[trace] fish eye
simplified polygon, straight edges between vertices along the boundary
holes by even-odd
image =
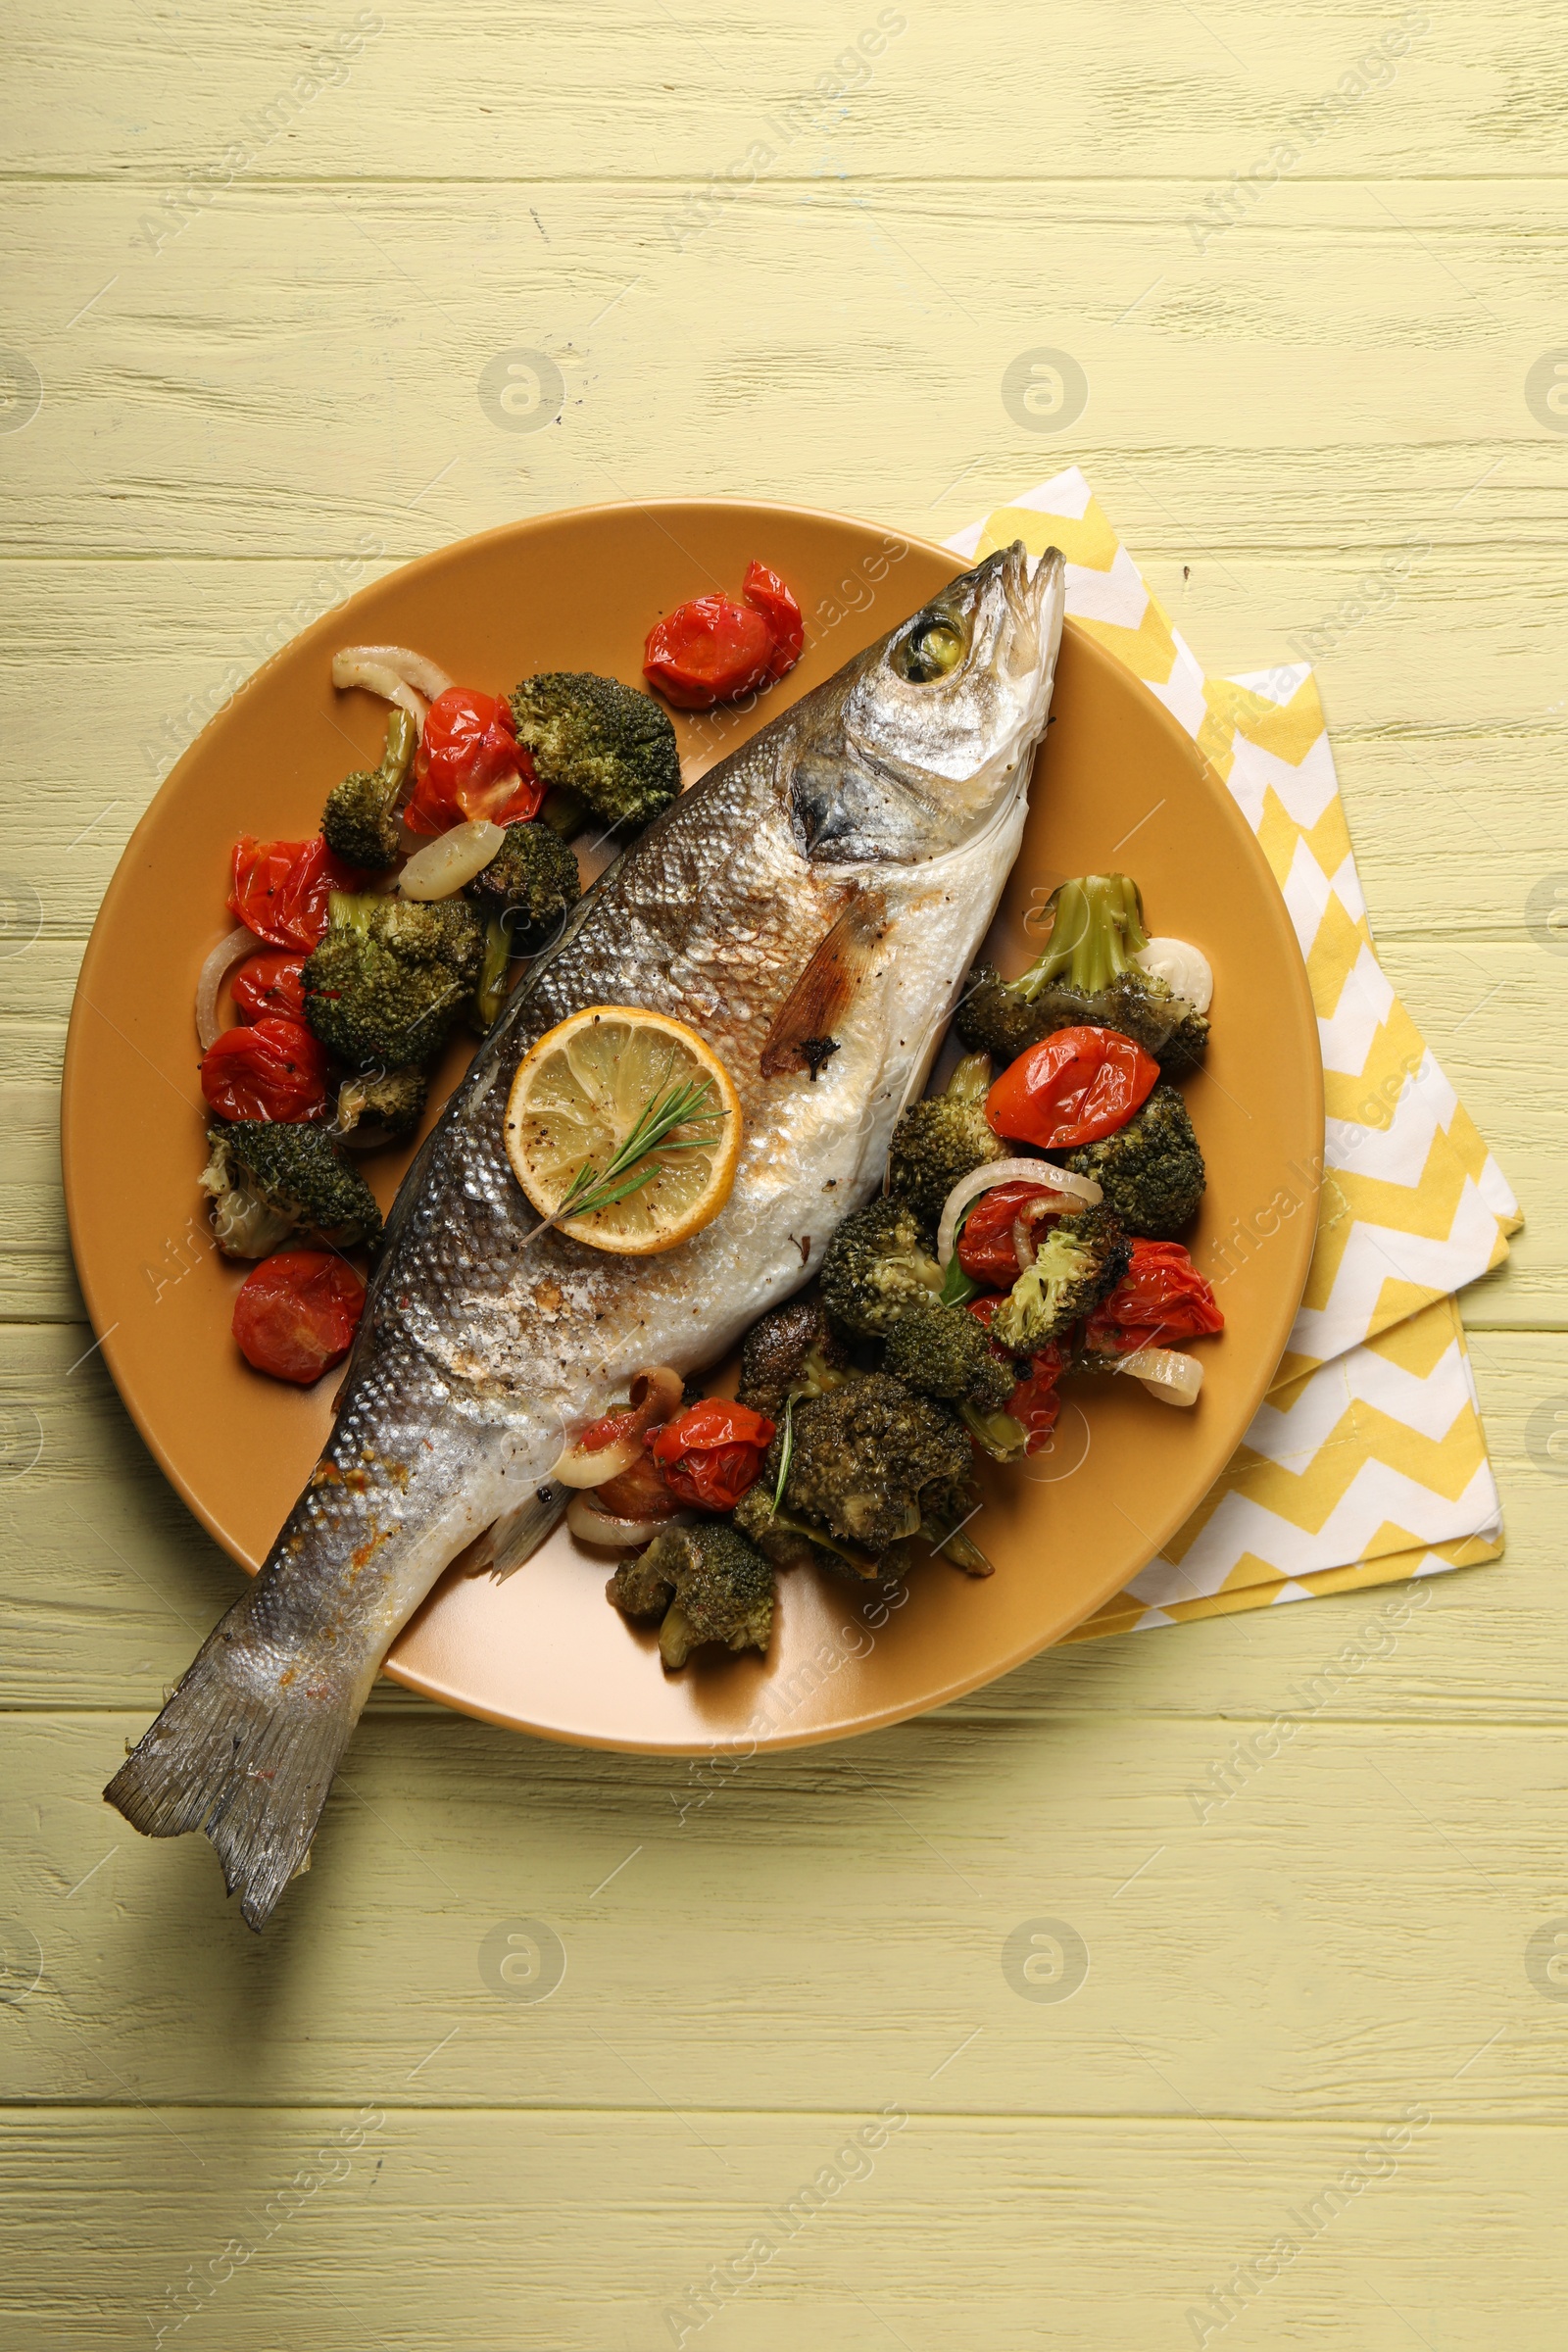
[[[906,637],[894,650],[894,665],[905,678],[915,684],[931,683],[954,672],[967,652],[964,632],[951,617],[940,613],[919,615]]]

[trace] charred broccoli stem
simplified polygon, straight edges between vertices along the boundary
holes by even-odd
[[[568,843],[546,825],[535,822],[516,822],[507,827],[505,839],[495,857],[467,886],[466,895],[483,916],[505,915],[517,942],[545,933],[560,922],[581,897],[577,859]]]
[[[959,1061],[943,1095],[907,1105],[895,1126],[889,1152],[889,1190],[893,1196],[907,1200],[922,1215],[935,1223],[955,1186],[976,1168],[1005,1156],[1005,1150],[985,1119],[985,1103],[991,1081],[990,1054],[976,1052]]]
[[[349,864],[368,871],[385,870],[398,862],[400,844],[394,808],[418,739],[413,718],[403,710],[394,706],[388,718],[384,756],[376,770],[351,772],[327,797],[320,828],[330,850]]]
[[[1011,1362],[994,1349],[985,1327],[963,1308],[936,1303],[913,1308],[892,1326],[883,1350],[884,1371],[917,1393],[956,1402],[968,1402],[984,1412],[1000,1410],[1006,1402],[1015,1384]]]
[[[247,1259],[262,1258],[290,1241],[312,1240],[339,1250],[377,1243],[381,1232],[381,1215],[368,1185],[319,1125],[265,1121],[216,1122],[209,1130],[210,1157],[199,1181],[210,1199],[215,1238],[224,1255]]]
[[[1115,1212],[1102,1202],[1054,1221],[1032,1264],[1022,1271],[989,1326],[995,1339],[1014,1355],[1031,1357],[1088,1314],[1120,1281],[1131,1260],[1131,1245]]]
[[[959,1415],[975,1442],[989,1457],[1001,1463],[1009,1464],[1022,1459],[1027,1451],[1029,1432],[1023,1424],[1005,1410],[982,1408],[966,1400],[958,1405]]]
[[[411,1067],[391,1070],[373,1070],[346,1077],[340,1084],[336,1101],[335,1131],[340,1135],[354,1132],[363,1122],[382,1130],[386,1141],[396,1140],[413,1131],[421,1116],[427,1094],[427,1079],[421,1070]]]
[[[1195,1065],[1206,1048],[1208,1021],[1156,975],[1146,971],[1134,958],[1148,943],[1138,886],[1126,875],[1090,875],[1061,884],[1052,896],[1053,926],[1046,950],[1034,965],[1017,979],[1004,984],[991,965],[975,968],[955,1023],[963,1042],[1009,1061],[1057,1028],[1082,1024],[1102,1025],[1130,1037],[1170,1072]]]
[[[660,1619],[660,1651],[666,1671],[678,1671],[697,1647],[719,1642],[734,1652],[748,1647],[766,1652],[775,1605],[773,1568],[747,1537],[727,1521],[710,1520],[689,1528],[672,1528],[660,1533],[641,1555],[622,1564],[606,1586],[608,1598],[627,1616]]]
[[[548,672],[523,680],[509,697],[519,740],[531,753],[537,773],[549,788],[574,795],[606,824],[628,828],[644,826],[673,801],[680,787],[679,756],[670,716],[653,698],[615,680],[591,673]]]
[[[1197,1211],[1206,1183],[1203,1157],[1181,1093],[1169,1082],[1158,1082],[1133,1118],[1107,1138],[1067,1153],[1064,1165],[1101,1183],[1105,1200],[1133,1235],[1154,1239],[1173,1240]]]
[[[798,1298],[763,1315],[749,1333],[743,1346],[738,1399],[778,1422],[790,1398],[809,1398],[826,1393],[849,1376],[849,1351],[834,1330],[818,1298]]]
[[[821,1298],[831,1317],[847,1329],[863,1337],[881,1337],[911,1307],[933,1301],[942,1292],[943,1275],[933,1255],[934,1231],[908,1201],[892,1197],[878,1200],[848,1217],[836,1230],[824,1255],[820,1277]]]
[[[512,955],[512,945],[505,916],[495,912],[485,920],[480,969],[468,1009],[469,1023],[481,1037],[487,1035],[506,1002]]]
[[[462,1005],[479,978],[483,931],[473,908],[462,897],[426,904],[395,899],[333,893],[329,928],[305,964],[302,976],[308,1024],[328,1049],[350,1064],[396,1069],[426,1064],[440,1049]]]
[[[861,1546],[850,1544],[830,1536],[825,1530],[797,1517],[773,1499],[773,1486],[765,1474],[747,1493],[733,1513],[734,1522],[779,1570],[791,1570],[809,1565],[859,1581],[873,1581],[883,1573],[882,1561]]]
[[[560,786],[553,786],[548,789],[539,812],[539,820],[563,841],[568,843],[584,830],[591,813],[586,801],[578,794]]]

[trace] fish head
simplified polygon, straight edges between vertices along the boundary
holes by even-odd
[[[1053,548],[1031,569],[1024,544],[1018,540],[953,581],[798,708],[798,750],[790,780],[792,817],[799,846],[813,864],[918,863],[966,845],[1008,813],[1027,785],[1031,757],[1047,719],[1064,614],[1064,558]]]

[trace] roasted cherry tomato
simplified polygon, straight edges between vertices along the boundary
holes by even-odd
[[[451,687],[430,704],[415,761],[415,788],[403,815],[411,832],[435,836],[466,820],[487,819],[502,825],[534,817],[543,802],[545,788],[538,778],[529,752],[516,741],[514,718],[507,701],[467,688]]]
[[[651,631],[645,645],[644,674],[675,708],[697,710],[741,697],[769,678],[777,645],[768,618],[751,604],[737,604],[720,594],[692,600],[659,621]]]
[[[1004,1409],[1029,1432],[1025,1454],[1032,1455],[1044,1450],[1051,1437],[1060,1411],[1059,1381],[1061,1367],[1053,1367],[1045,1356],[1035,1358],[1029,1374],[1016,1385]]]
[[[682,1502],[717,1513],[733,1508],[758,1478],[762,1454],[774,1435],[775,1425],[769,1418],[742,1404],[710,1397],[685,1409],[670,1422],[647,1434],[646,1447],[661,1469],[672,1494]]]
[[[961,1227],[956,1248],[960,1268],[972,1280],[1010,1290],[1020,1270],[1012,1235],[1013,1224],[1020,1210],[1029,1202],[1054,1197],[1050,1185],[1018,1180],[994,1187],[976,1200]],[[1072,1205],[1056,1193],[1063,1213]]]
[[[1170,1348],[1223,1330],[1224,1320],[1210,1285],[1195,1266],[1185,1247],[1175,1243],[1135,1239],[1130,1268],[1114,1292],[1096,1308],[1085,1328],[1085,1347],[1093,1354],[1124,1353],[1143,1347]]]
[[[301,976],[305,959],[302,955],[280,952],[249,958],[234,975],[231,986],[234,1004],[241,1020],[249,1023],[270,1014],[280,1014],[299,1020],[304,1020],[304,1000]]]
[[[1152,1091],[1159,1076],[1157,1064],[1128,1038],[1099,1025],[1060,1028],[1026,1051],[996,1080],[987,1098],[986,1118],[997,1135],[1033,1144],[1045,1150],[1068,1150],[1102,1139],[1126,1124]]]
[[[766,619],[774,641],[774,652],[766,673],[770,680],[781,677],[799,662],[804,646],[804,623],[795,595],[777,573],[754,559],[748,569],[743,586],[743,598]]]
[[[308,842],[264,842],[243,834],[235,844],[229,912],[270,945],[310,953],[327,930],[331,893],[358,891],[363,877],[336,858],[319,835]]]
[[[267,1015],[252,1023],[222,1032],[203,1057],[200,1073],[201,1090],[210,1107],[224,1119],[304,1122],[318,1118],[325,1110],[328,1058],[324,1048],[303,1023],[280,1015]]]
[[[247,1361],[256,1369],[282,1380],[308,1386],[346,1355],[353,1342],[366,1299],[366,1285],[358,1273],[341,1258],[326,1250],[284,1250],[262,1261],[247,1278],[237,1295],[232,1321],[233,1335]]]
[[[1048,1443],[1059,1413],[1058,1383],[1071,1361],[1071,1349],[1054,1341],[1030,1360],[1027,1372],[1016,1384],[1004,1409],[1028,1431],[1027,1455],[1041,1451]],[[993,1295],[970,1302],[968,1310],[988,1328],[1002,1300]],[[993,1341],[993,1350],[1000,1355],[1006,1352]]]

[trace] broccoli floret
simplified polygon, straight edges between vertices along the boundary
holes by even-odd
[[[364,910],[363,921],[368,935],[408,962],[448,967],[458,979],[471,986],[478,977],[482,953],[482,925],[474,911],[460,895],[430,903],[391,897],[347,900],[345,905]],[[336,924],[338,899],[334,896],[331,913]],[[348,919],[357,926],[363,917],[356,911]]]
[[[667,1529],[656,1537],[645,1552],[618,1568],[606,1587],[608,1597],[629,1617],[660,1617],[660,1650],[666,1671],[678,1671],[696,1647],[719,1642],[735,1652],[748,1647],[766,1652],[775,1605],[773,1569],[747,1537],[724,1520],[709,1520],[689,1528]]]
[[[1156,975],[1146,971],[1133,958],[1148,943],[1137,885],[1125,875],[1092,875],[1061,884],[1052,896],[1053,926],[1048,946],[1039,960],[1015,981],[1004,983],[991,965],[976,967],[956,1017],[962,1042],[1008,1062],[1045,1036],[1064,1026],[1096,1023],[1131,1038],[1170,1072],[1197,1064],[1206,1048],[1208,1021]]]
[[[392,1142],[413,1131],[422,1114],[427,1093],[427,1080],[423,1071],[411,1067],[388,1070],[374,1070],[343,1079],[337,1094],[335,1127],[338,1134],[349,1134],[364,1123],[382,1131],[384,1140]]]
[[[883,1356],[884,1371],[917,1393],[957,1402],[965,1401],[985,1412],[999,1411],[1006,1402],[1016,1382],[1010,1361],[994,1350],[986,1328],[962,1307],[931,1303],[903,1315],[888,1334]]]
[[[991,1332],[998,1342],[1015,1355],[1034,1355],[1088,1313],[1121,1280],[1131,1260],[1131,1246],[1114,1210],[1100,1203],[1054,1220],[1033,1262],[1020,1275],[992,1319]]]
[[[775,1433],[758,1485],[770,1496],[776,1489],[788,1440],[789,1457],[779,1508],[810,1535],[821,1530],[829,1540],[875,1554],[917,1533],[928,1516],[949,1528],[972,1509],[970,1445],[954,1415],[885,1374],[870,1374],[794,1406],[787,1429]]]
[[[558,793],[574,795],[609,825],[644,826],[673,801],[680,788],[679,756],[670,716],[653,698],[615,680],[591,673],[549,672],[523,680],[510,696],[518,741],[529,749],[539,777]]]
[[[1100,1182],[1106,1201],[1134,1236],[1172,1240],[1196,1213],[1205,1187],[1205,1164],[1183,1099],[1175,1086],[1161,1080],[1129,1122],[1104,1140],[1077,1149],[1066,1157],[1065,1166]]]
[[[921,1214],[935,1222],[954,1187],[976,1168],[1006,1156],[1005,1150],[986,1121],[984,1106],[992,1076],[989,1054],[977,1052],[959,1061],[944,1094],[906,1106],[895,1128],[889,1153],[889,1190],[895,1196],[908,1200]]]
[[[442,1045],[456,1015],[479,976],[483,931],[473,908],[460,898],[428,904],[333,893],[330,927],[304,965],[302,976],[308,1023],[324,1045],[348,1063],[397,1069],[427,1063]]]
[[[290,1240],[315,1241],[339,1250],[379,1242],[381,1215],[368,1187],[322,1128],[312,1124],[245,1121],[215,1123],[209,1131],[210,1158],[199,1182],[211,1199],[215,1240],[225,1256],[248,1259],[265,1257]]]
[[[743,1346],[738,1399],[778,1423],[790,1397],[810,1397],[824,1394],[848,1376],[849,1353],[842,1340],[835,1334],[819,1298],[798,1298],[762,1316],[749,1333]]]
[[[577,859],[569,845],[549,828],[535,822],[516,822],[507,827],[505,839],[495,857],[468,885],[466,895],[484,916],[505,915],[514,935],[546,931],[555,926],[577,902],[581,894]]]
[[[399,832],[393,809],[418,739],[413,719],[402,708],[393,708],[388,720],[385,751],[377,770],[352,772],[329,794],[321,821],[321,831],[332,852],[351,865],[367,870],[384,870],[397,863],[400,853]]]
[[[824,1255],[820,1278],[821,1297],[830,1316],[849,1330],[865,1337],[883,1336],[904,1313],[938,1297],[942,1288],[943,1275],[932,1253],[934,1237],[930,1226],[906,1200],[886,1197],[849,1216],[835,1232]]]

